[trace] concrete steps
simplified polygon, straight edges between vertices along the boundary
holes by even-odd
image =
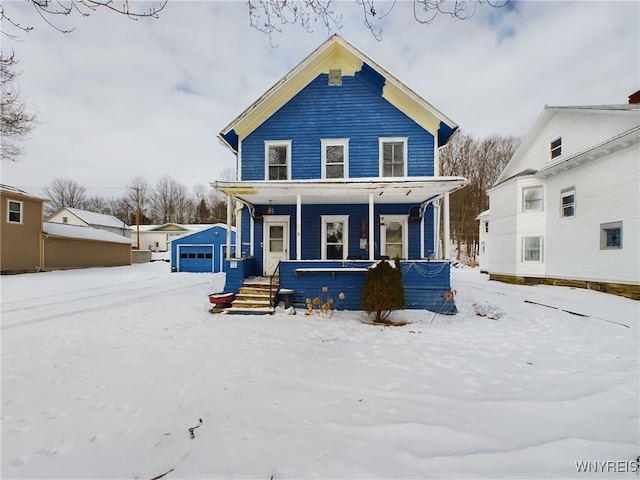
[[[230,314],[272,314],[275,310],[272,304],[275,304],[278,290],[278,284],[274,282],[273,289],[273,297],[270,293],[269,279],[247,279],[236,296],[236,298],[225,311]]]

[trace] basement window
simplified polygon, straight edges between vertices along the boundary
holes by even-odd
[[[600,250],[618,249],[622,249],[622,221],[617,222],[605,223],[600,225]]]
[[[341,69],[330,69],[329,72],[329,77],[328,84],[331,86],[338,86],[342,85],[342,74]]]

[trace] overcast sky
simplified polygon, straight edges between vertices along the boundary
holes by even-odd
[[[158,19],[133,21],[105,10],[82,19],[79,15],[59,20],[61,27],[75,26],[74,33],[62,34],[45,24],[24,0],[3,0],[8,15],[36,28],[17,42],[2,38],[2,50],[15,50],[22,73],[19,82],[23,95],[38,108],[41,123],[26,144],[25,155],[16,163],[2,162],[1,181],[36,194],[58,177],[71,178],[86,188],[89,196],[120,197],[134,176],[144,176],[151,185],[166,174],[189,187],[220,179],[224,171],[234,167],[234,156],[217,141],[217,133],[331,35],[318,23],[311,34],[294,24],[272,38],[277,48],[270,46],[269,37],[249,27],[247,8],[243,1],[170,1]],[[640,87],[640,3],[636,1],[513,2],[508,8],[496,9],[481,4],[472,18],[462,21],[442,16],[429,26],[414,22],[410,1],[398,2],[393,12],[382,20],[383,38],[379,43],[363,24],[362,11],[350,1],[339,1],[334,6],[343,16],[340,34],[458,124],[462,131],[484,137],[492,134],[524,136],[546,105],[621,104]],[[384,3],[376,3],[378,12],[385,12]]]

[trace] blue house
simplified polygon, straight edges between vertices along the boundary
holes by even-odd
[[[221,131],[219,138],[237,157],[237,180],[211,183],[218,190],[227,195],[229,212],[236,200],[236,254],[225,260],[226,290],[236,293],[247,277],[265,276],[281,288],[293,290],[292,301],[302,305],[306,297],[315,297],[322,285],[346,293],[340,308],[361,309],[360,296],[366,270],[382,258],[401,258],[407,307],[442,311],[450,285],[448,250],[448,195],[466,184],[466,178],[439,176],[439,150],[448,144],[458,129],[457,125],[359,50],[339,36],[333,35]],[[445,252],[440,247],[440,220],[443,208],[443,225]]]
[[[231,246],[229,250],[233,254],[235,247],[236,232],[234,227],[228,229],[226,224],[216,224],[204,229],[175,238],[170,242],[171,262],[171,271],[190,272],[223,272],[223,261],[227,256],[227,230],[231,233],[230,240]]]

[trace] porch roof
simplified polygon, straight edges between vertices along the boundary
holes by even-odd
[[[295,203],[295,196],[301,195],[302,204],[365,204],[369,202],[369,195],[374,194],[374,203],[397,204],[405,203],[420,204],[448,192],[452,192],[465,186],[469,181],[462,177],[396,177],[385,179],[377,178],[301,180],[291,181],[219,181],[210,184],[218,190],[251,205],[279,205]]]

